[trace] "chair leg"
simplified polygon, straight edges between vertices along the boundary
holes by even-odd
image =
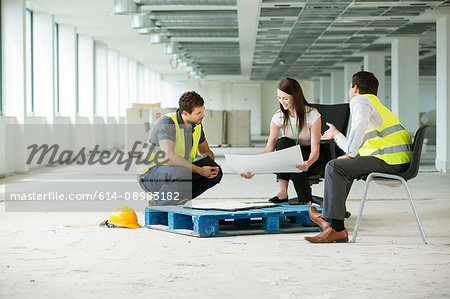
[[[415,219],[417,224],[422,238],[424,243],[427,244],[427,242],[425,238],[425,236],[422,225],[420,220],[415,206],[408,186],[406,182],[407,181],[402,180],[402,185],[403,185],[408,196],[409,201],[411,205]]]
[[[355,227],[353,233],[352,243],[355,243],[359,226],[365,202],[366,196],[367,196],[368,188],[369,184],[372,179],[372,177],[370,174],[366,180],[364,189],[362,197],[359,211]]]

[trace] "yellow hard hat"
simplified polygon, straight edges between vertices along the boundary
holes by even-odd
[[[141,227],[138,223],[137,216],[135,212],[130,207],[126,206],[122,206],[115,209],[112,213],[109,220],[109,223],[115,225],[116,227],[135,228],[141,228]]]

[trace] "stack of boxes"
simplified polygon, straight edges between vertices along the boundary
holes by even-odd
[[[251,146],[250,120],[251,110],[233,110],[229,111],[219,110],[206,110],[204,119],[202,123],[207,141],[210,146]],[[135,142],[140,140],[141,144],[136,147],[136,151],[141,151],[143,142],[148,142],[149,135],[157,120],[164,115],[176,111],[176,108],[160,108],[159,104],[133,104],[132,108],[127,109],[126,120],[126,128],[125,132],[126,144],[125,149],[127,153],[132,149]]]

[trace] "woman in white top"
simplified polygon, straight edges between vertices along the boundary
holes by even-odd
[[[292,180],[297,194],[299,203],[302,204],[311,204],[312,196],[307,174],[309,167],[318,159],[319,155],[321,132],[321,117],[318,111],[306,101],[300,85],[295,79],[289,78],[285,78],[279,84],[277,90],[278,101],[280,102],[280,109],[273,115],[270,127],[270,135],[264,153],[299,145],[301,146],[304,162],[295,166],[303,172],[295,173],[281,173],[277,174],[277,178],[280,188],[280,192],[269,200],[275,203],[288,202],[288,181]],[[255,175],[247,172],[240,175],[248,180]],[[281,128],[283,131],[283,137],[279,138],[279,132]]]

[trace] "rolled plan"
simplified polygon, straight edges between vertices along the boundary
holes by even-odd
[[[244,173],[248,172],[255,173],[283,173],[302,172],[295,166],[304,162],[300,146],[293,146],[291,147],[277,151],[263,154],[253,155],[247,155],[225,154],[225,157],[228,165],[235,173]]]

